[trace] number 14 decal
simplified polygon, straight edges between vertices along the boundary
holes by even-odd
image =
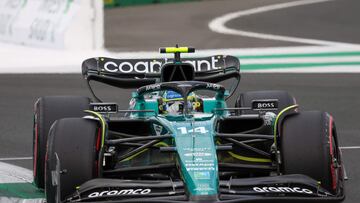
[[[182,134],[186,134],[195,132],[196,133],[200,133],[204,134],[210,132],[204,127],[198,127],[191,129],[188,130],[186,127],[178,127],[180,128],[176,128],[181,131]]]

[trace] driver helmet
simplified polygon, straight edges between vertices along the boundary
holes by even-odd
[[[160,105],[159,108],[160,112],[167,114],[179,114],[183,112],[184,106],[184,100],[181,94],[171,90],[166,90],[168,91],[165,91],[161,99]],[[195,105],[198,103],[195,103],[197,99],[196,100],[196,95],[192,92],[188,97],[188,107],[192,107],[192,110],[197,110],[197,106],[201,106],[199,105]]]

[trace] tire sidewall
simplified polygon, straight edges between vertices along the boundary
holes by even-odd
[[[46,146],[49,134],[49,131],[53,122],[59,119],[67,117],[80,117],[84,116],[83,110],[87,109],[90,103],[90,99],[86,97],[78,96],[48,96],[39,98],[35,103],[34,107],[33,136],[33,171],[34,183],[38,188],[43,189],[45,188],[45,162]],[[63,108],[62,102],[54,102],[58,100],[66,101],[66,106],[71,106],[71,109]],[[74,114],[74,108],[78,110]],[[57,109],[59,113],[55,113]]]
[[[96,144],[99,127],[97,121],[90,120],[82,118],[64,118],[66,119],[61,119],[55,122],[51,128],[47,147],[46,168],[45,172],[46,176],[45,184],[46,183],[45,191],[47,202],[51,203],[56,201],[57,187],[52,184],[54,182],[53,178],[55,178],[52,174],[56,169],[56,165],[57,163],[55,153],[57,154],[60,161],[60,166],[62,173],[60,175],[60,187],[61,195],[60,199],[63,201],[67,196],[75,192],[75,188],[83,183],[96,177],[97,166],[96,162],[97,158]],[[68,142],[71,137],[71,143]]]
[[[303,174],[321,182],[322,187],[336,195],[339,191],[342,176],[340,167],[336,169],[339,175],[335,176],[331,169],[334,160],[331,154],[331,148],[339,152],[339,149],[337,143],[336,131],[334,128],[334,122],[330,114],[323,112],[314,111],[312,112],[302,112],[288,116],[282,120],[280,135],[280,143],[282,162],[282,172],[285,174]],[[333,181],[337,182],[336,186],[333,185]],[[341,160],[339,156],[339,164],[341,164]],[[304,127],[300,125],[304,123]]]

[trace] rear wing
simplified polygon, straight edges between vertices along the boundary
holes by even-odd
[[[138,88],[145,85],[153,84],[160,81],[161,75],[161,69],[164,64],[175,63],[173,59],[160,58],[156,59],[117,59],[102,57],[98,57],[94,58],[89,58],[82,63],[82,73],[86,80],[89,82],[93,80],[117,87],[124,88]],[[195,72],[195,76],[194,80],[215,83],[226,80],[230,78],[235,78],[240,79],[240,64],[239,59],[233,56],[217,55],[216,56],[197,58],[182,58],[181,63],[191,64],[194,68]]]

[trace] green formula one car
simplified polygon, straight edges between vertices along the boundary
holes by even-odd
[[[301,112],[294,98],[285,91],[253,91],[240,93],[233,108],[229,108],[226,101],[236,90],[240,80],[240,63],[237,57],[220,55],[200,58],[181,58],[180,53],[195,52],[194,48],[180,47],[160,48],[161,53],[174,53],[173,59],[133,59],[91,58],[84,61],[82,67],[82,73],[94,97],[93,101],[86,97],[74,96],[49,96],[40,98],[35,104],[34,139],[34,180],[37,187],[45,190],[47,202],[113,202],[126,203],[130,202],[193,203],[226,203],[267,201],[272,202],[318,202],[341,202],[344,198],[344,172],[334,120],[327,112],[313,111]],[[100,82],[114,87],[135,89],[130,100],[130,108],[120,111],[117,104],[103,102],[95,95],[90,81]],[[231,88],[225,88],[230,80],[235,81]]]

